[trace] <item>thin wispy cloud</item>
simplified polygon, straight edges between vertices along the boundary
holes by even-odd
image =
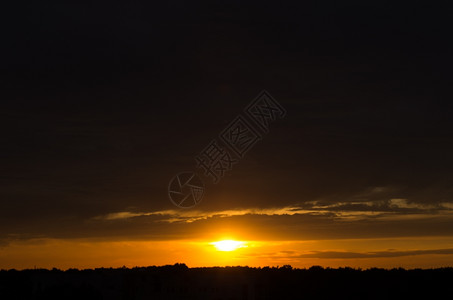
[[[411,203],[407,199],[395,198],[387,201],[345,202],[329,203],[325,203],[317,201],[308,202],[301,205],[297,205],[262,209],[260,208],[253,208],[210,211],[194,210],[166,210],[150,212],[140,212],[124,211],[111,213],[94,217],[93,220],[106,221],[122,220],[140,217],[153,216],[159,216],[155,222],[166,222],[170,223],[179,222],[191,223],[201,220],[205,220],[213,218],[226,218],[230,217],[251,215],[264,216],[283,216],[306,215],[314,215],[329,216],[338,220],[360,220],[368,218],[377,219],[403,219],[426,218],[431,216],[448,215],[453,215],[453,204],[445,202],[435,205],[429,205],[417,203]]]
[[[262,209],[255,208],[212,211],[189,210],[185,211],[179,210],[166,210],[151,212],[131,212],[127,211],[112,213],[94,217],[93,220],[117,220],[148,216],[162,216],[162,219],[159,219],[160,222],[167,222],[171,223],[176,222],[185,222],[190,223],[199,220],[203,220],[211,218],[219,218],[249,215],[265,215],[269,216],[278,215],[294,215],[304,213],[315,213],[319,211],[315,210],[306,210],[300,207],[294,206],[285,206],[287,207]]]
[[[293,257],[302,258],[313,258],[336,259],[348,259],[371,258],[377,258],[400,257],[408,256],[429,255],[433,254],[446,255],[453,255],[453,248],[448,249],[441,249],[419,250],[409,250],[399,251],[393,250],[370,252],[358,252],[336,251],[314,251],[310,253],[301,254]]]

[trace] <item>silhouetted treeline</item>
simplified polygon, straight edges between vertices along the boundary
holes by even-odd
[[[184,264],[176,264],[172,266],[125,268],[103,268],[83,270],[71,269],[63,271],[57,269],[10,270],[0,270],[0,299],[80,299],[84,300],[95,299],[214,299],[218,300],[261,299],[411,299],[440,299],[442,295],[453,296],[453,268],[427,269],[415,269],[411,270],[399,269],[388,270],[375,268],[364,270],[348,268],[333,269],[316,266],[306,269],[294,269],[289,266],[256,268],[236,267],[189,268]]]

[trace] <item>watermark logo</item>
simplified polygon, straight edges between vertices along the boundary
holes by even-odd
[[[203,176],[211,178],[213,183],[216,184],[224,177],[226,172],[231,171],[234,165],[259,141],[263,138],[263,135],[269,132],[270,124],[278,119],[285,117],[286,113],[285,109],[266,91],[262,91],[228,126],[222,130],[217,139],[212,140],[195,158],[196,166],[203,172]],[[183,172],[176,175],[170,182],[168,188],[168,194],[172,203],[181,208],[191,208],[200,203],[205,191],[204,185],[202,179],[194,172]]]
[[[269,126],[271,122],[275,121],[279,118],[285,117],[286,111],[270,94],[264,91],[256,98],[246,107],[245,112],[249,117],[253,119],[258,126],[266,133],[269,131]]]
[[[235,154],[242,158],[248,150],[249,150],[263,137],[241,116],[239,116],[229,124],[221,133],[219,137]]]
[[[190,208],[196,206],[202,199],[205,190],[203,182],[196,173],[192,172],[181,172],[174,177],[170,182],[168,188],[168,193],[169,197],[173,204],[181,208]]]

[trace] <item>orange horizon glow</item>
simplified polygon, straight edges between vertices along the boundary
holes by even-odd
[[[296,268],[308,268],[314,265],[326,267],[344,267],[367,268],[375,267],[388,268],[400,267],[407,268],[424,268],[453,266],[453,256],[445,254],[428,254],[413,256],[385,257],[345,258],[314,257],[305,255],[326,251],[346,251],[358,253],[367,253],[392,249],[396,251],[413,250],[422,243],[426,249],[450,248],[453,243],[452,237],[442,237],[422,238],[411,238],[333,240],[279,241],[237,241],[232,238],[226,239],[220,239],[215,242],[204,240],[136,241],[102,241],[91,239],[40,239],[12,242],[8,245],[0,247],[0,269],[13,269],[52,268],[67,269],[72,268],[87,269],[105,267],[133,267],[171,265],[178,263],[184,263],[190,267],[239,266],[257,267],[291,265]],[[216,244],[221,248],[225,246],[225,250],[217,249]]]

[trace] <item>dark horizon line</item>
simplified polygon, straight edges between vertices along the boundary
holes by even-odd
[[[365,268],[344,266],[346,267],[325,267],[318,265],[313,265],[307,268],[301,268],[293,267],[289,264],[273,266],[254,267],[237,265],[238,266],[223,266],[201,267],[189,267],[184,263],[177,263],[173,264],[161,265],[126,267],[127,266],[117,267],[103,267],[80,269],[76,268],[60,269],[55,267],[51,269],[43,268],[33,268],[21,269],[19,270],[14,268],[10,269],[0,269],[0,272],[21,272],[36,271],[59,272],[75,272],[109,270],[116,271],[116,270],[120,271],[127,270],[131,271],[135,270],[152,269],[168,269],[179,270],[183,269],[190,270],[201,270],[236,269],[267,270],[301,271],[354,271],[358,272],[375,271],[435,271],[444,270],[453,271],[453,266],[449,266],[432,268],[409,268],[397,267],[389,268],[373,267]]]

